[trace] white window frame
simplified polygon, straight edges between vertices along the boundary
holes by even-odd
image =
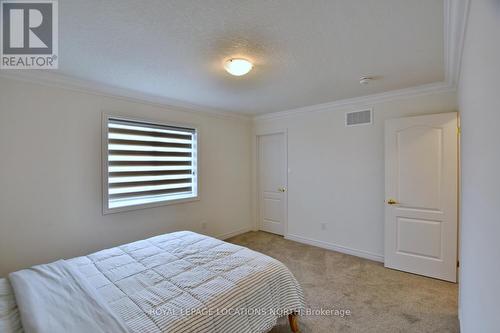
[[[151,208],[198,201],[200,200],[200,176],[199,172],[200,168],[200,147],[199,143],[200,137],[200,132],[198,127],[191,124],[181,124],[177,122],[163,121],[153,120],[141,117],[129,116],[121,114],[116,114],[107,112],[103,112],[102,115],[101,143],[102,151],[101,156],[102,164],[102,211],[103,215],[122,212]],[[127,121],[133,121],[147,123],[153,125],[178,127],[185,128],[189,128],[195,130],[196,135],[195,142],[196,148],[194,152],[196,155],[194,168],[193,168],[196,174],[196,181],[194,185],[196,188],[196,196],[185,198],[167,200],[149,203],[126,206],[121,207],[109,208],[108,185],[108,122],[110,118],[115,119],[121,119]]]

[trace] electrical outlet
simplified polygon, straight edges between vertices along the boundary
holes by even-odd
[[[327,223],[323,222],[319,224],[321,225],[321,230],[326,230],[327,228]]]

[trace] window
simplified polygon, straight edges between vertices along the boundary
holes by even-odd
[[[198,197],[197,174],[197,129],[129,120],[105,116],[103,161],[104,167],[104,213],[120,211],[161,205],[194,199]]]

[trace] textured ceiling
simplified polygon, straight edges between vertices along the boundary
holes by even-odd
[[[440,81],[444,80],[443,45],[443,1],[439,0],[162,0],[60,0],[59,29],[60,33],[59,54],[61,74],[102,83],[217,109],[242,113],[258,114],[284,110]],[[247,57],[255,62],[255,69],[244,77],[232,77],[223,70],[223,60],[235,56]],[[364,75],[372,75],[380,78],[368,86],[359,86],[358,79]]]

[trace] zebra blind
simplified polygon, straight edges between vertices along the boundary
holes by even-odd
[[[170,201],[197,197],[197,134],[195,129],[155,124],[112,118],[107,118],[107,185],[107,208],[110,209],[131,206],[145,205]]]

